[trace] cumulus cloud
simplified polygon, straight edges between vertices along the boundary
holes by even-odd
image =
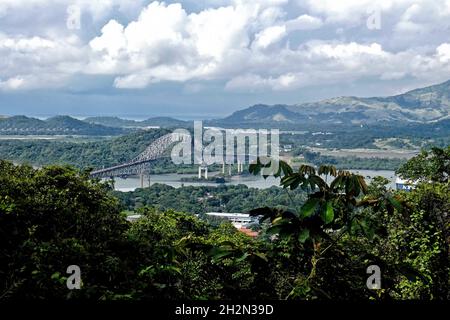
[[[304,14],[299,16],[295,19],[290,20],[286,22],[286,26],[288,30],[310,30],[319,28],[323,26],[323,22],[320,18],[311,16],[306,14]]]
[[[88,13],[95,19],[99,19],[108,15],[114,8],[120,12],[130,12],[138,9],[142,7],[144,0],[135,0],[131,1],[127,0],[0,0],[0,16],[4,16],[10,14],[17,14],[18,11],[26,11],[47,10],[55,6],[63,6],[67,7],[72,6],[76,6]]]
[[[413,2],[418,0],[346,0],[342,1],[328,0],[305,0],[307,1],[298,0],[299,5],[307,7],[312,13],[324,16],[324,17],[328,22],[350,24],[357,22],[364,21],[373,10],[381,10],[386,12],[390,10],[395,6],[400,6],[404,3]]]
[[[202,92],[209,80],[226,82],[225,89],[230,91],[293,90],[311,85],[350,82],[360,79],[391,80],[413,77],[443,81],[450,70],[450,46],[445,31],[449,23],[450,0],[427,1],[423,0],[309,0],[305,1],[269,0],[250,1],[240,0],[216,0],[213,5],[192,12],[183,4],[154,1],[142,8],[143,1],[138,1],[130,7],[125,0],[90,1],[86,0],[0,0],[0,12],[11,14],[27,5],[40,10],[53,4],[77,4],[94,17],[108,17],[88,40],[66,31],[32,36],[0,34],[0,90],[15,90],[53,86],[61,86],[78,74],[109,75],[114,78],[113,85],[120,89],[141,89],[163,81],[189,82],[202,81]],[[379,32],[371,34],[366,25],[367,16],[376,8],[382,10],[382,17],[390,17]],[[117,10],[134,10],[135,18],[128,20],[110,15]],[[340,29],[339,39],[330,39],[330,29],[333,33]],[[432,29],[441,37],[432,37],[427,34]]]
[[[205,10],[198,13],[188,14],[179,3],[169,5],[159,2],[153,2],[143,10],[137,20],[130,22],[127,26],[123,26],[113,20],[103,27],[101,36],[94,38],[89,44],[93,52],[93,56],[89,69],[91,73],[133,73],[116,78],[115,85],[121,88],[131,88],[135,82],[137,89],[146,84],[162,80],[181,81],[198,77],[207,77],[214,73],[222,62],[235,51],[245,49],[250,43],[248,29],[250,24],[257,15],[258,7],[237,5]]]
[[[449,63],[450,61],[450,43],[444,43],[437,48],[437,54],[439,61],[441,61],[443,63]]]
[[[230,91],[246,92],[247,91],[253,92],[257,92],[265,90],[284,91],[290,90],[304,86],[308,84],[310,80],[304,75],[300,73],[287,73],[275,77],[273,76],[262,77],[262,76],[255,74],[248,74],[236,77],[227,82],[225,88]]]
[[[430,50],[428,56],[410,49],[398,52],[389,52],[379,42],[364,43],[329,40],[310,40],[297,47],[291,47],[290,42],[291,33],[319,29],[330,23],[336,23],[341,20],[366,18],[370,7],[385,10],[404,8],[399,22],[409,20],[418,22],[417,11],[411,0],[389,1],[368,1],[364,0],[339,2],[328,0],[306,1],[307,12],[288,19],[283,6],[287,1],[260,1],[252,2],[235,0],[224,6],[206,9],[197,13],[189,13],[179,4],[167,4],[160,2],[154,2],[144,9],[137,20],[123,26],[111,20],[102,31],[102,35],[91,41],[90,46],[96,54],[91,63],[93,72],[120,74],[113,84],[119,88],[142,88],[160,81],[178,81],[218,79],[227,80],[226,89],[231,90],[259,89],[290,90],[331,79],[338,81],[351,81],[363,76],[386,80],[414,76],[425,69],[432,69],[446,63],[445,55]]]
[[[286,26],[282,25],[284,26],[275,26],[269,27],[256,34],[254,44],[256,48],[266,48],[270,46],[272,44],[277,42],[283,38],[287,35],[286,30]]]
[[[19,77],[13,77],[3,81],[0,78],[0,89],[13,90],[21,88],[24,84],[24,79]]]
[[[82,68],[85,51],[79,47],[80,41],[76,36],[72,36],[55,40],[38,37],[10,37],[0,33],[0,68],[0,88],[6,90],[29,89],[43,87],[56,87],[63,86],[66,80],[70,78],[71,74],[79,72]]]

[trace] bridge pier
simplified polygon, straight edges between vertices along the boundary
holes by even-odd
[[[237,170],[239,174],[243,172],[243,163],[240,161],[238,161],[237,166],[238,166]]]
[[[204,171],[204,175],[205,179],[208,179],[208,167],[205,165],[200,165],[199,168],[198,174],[198,178],[201,179],[202,177],[202,171]]]
[[[115,190],[115,181],[114,177],[110,177],[110,179],[113,190]]]
[[[151,185],[151,180],[150,176],[151,177],[150,173],[141,173],[139,174],[140,180],[140,187],[143,188],[145,187],[145,178],[147,178],[148,186],[149,188]]]
[[[140,182],[141,188],[144,188],[144,175],[142,172],[140,175]]]

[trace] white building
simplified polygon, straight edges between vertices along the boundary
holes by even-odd
[[[206,215],[214,217],[223,218],[228,220],[238,229],[239,229],[255,221],[253,219],[249,214],[237,213],[224,213],[208,212],[210,213],[206,213]]]
[[[410,191],[415,187],[416,183],[416,182],[408,180],[400,179],[402,178],[398,177],[396,179],[395,185],[396,183],[396,190],[399,190]]]
[[[131,215],[127,216],[126,220],[130,222],[134,222],[138,220],[143,216],[138,214],[136,215]]]

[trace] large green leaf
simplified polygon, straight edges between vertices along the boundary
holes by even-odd
[[[326,204],[322,213],[322,218],[325,223],[326,224],[327,224],[331,223],[334,219],[334,214],[333,203],[330,201],[329,200]]]
[[[305,243],[307,239],[308,240],[310,236],[310,232],[309,229],[303,229],[300,233],[298,237],[299,242],[304,243]]]
[[[337,175],[337,171],[335,167],[333,166],[325,165],[323,165],[319,167],[318,174],[321,175],[330,175],[336,177]]]
[[[306,201],[306,203],[302,206],[301,211],[301,215],[303,218],[308,217],[310,217],[314,212],[318,205],[320,201],[319,199],[315,198],[311,198]]]
[[[391,196],[388,196],[387,199],[390,204],[396,209],[399,211],[402,211],[404,209],[402,205],[398,200]]]

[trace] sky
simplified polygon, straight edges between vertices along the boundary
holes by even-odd
[[[134,0],[0,0],[0,115],[24,114],[43,117],[58,114],[68,114],[77,116],[112,115],[133,118],[156,116],[171,116],[184,119],[204,119],[221,117],[254,104],[294,104],[340,96],[387,96],[450,80],[450,0],[220,0],[154,1]]]

